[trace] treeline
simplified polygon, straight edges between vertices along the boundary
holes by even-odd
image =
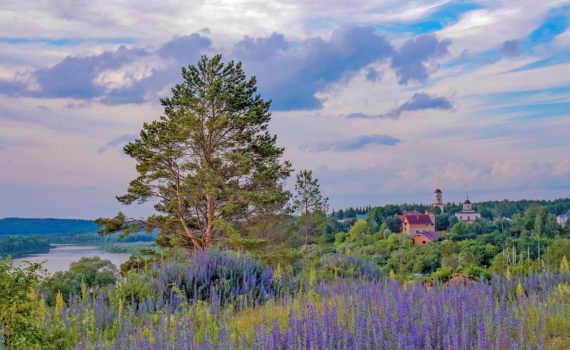
[[[89,231],[94,232],[98,230],[98,227],[94,221],[88,220],[60,219],[36,219],[14,218],[7,218],[3,219],[0,219],[0,235],[25,235],[44,234],[65,233],[82,232]]]
[[[15,238],[32,237],[38,236],[43,240],[53,244],[92,244],[103,245],[119,243],[146,242],[153,242],[156,238],[156,233],[147,234],[143,231],[120,239],[120,233],[104,236],[99,235],[97,231],[99,228],[94,221],[86,220],[58,219],[35,219],[7,218],[5,219],[0,219],[0,237],[7,235],[13,236],[11,240]],[[38,238],[30,238],[32,242]]]
[[[53,234],[41,235],[12,235],[0,236],[0,257],[5,257],[10,256],[14,258],[23,256],[24,255],[48,253],[52,244],[105,245],[108,252],[117,253],[136,253],[137,256],[139,248],[148,248],[150,242],[154,242],[156,238],[156,234],[137,233],[127,237],[122,238],[117,234],[102,237],[95,232],[82,232],[78,233]],[[131,243],[124,246],[123,243]]]
[[[43,237],[39,235],[35,235],[31,236],[4,236],[0,237],[0,257],[8,257],[6,256],[18,257],[25,254],[32,254],[47,253],[51,247],[49,242]]]
[[[156,234],[149,234],[142,232],[133,234],[127,237],[121,238],[119,233],[105,236],[101,236],[96,232],[78,232],[74,233],[51,234],[46,237],[49,239],[50,243],[65,244],[108,244],[121,243],[144,242],[153,242],[156,238]]]
[[[524,214],[529,208],[544,207],[550,214],[559,215],[567,214],[570,210],[570,198],[561,198],[554,200],[528,200],[508,201],[510,200],[474,202],[474,209],[480,212],[482,216],[491,219],[511,218],[516,214]],[[444,212],[451,215],[463,209],[462,208],[463,202],[444,204]],[[412,208],[419,210],[424,210],[431,207],[431,205],[411,205],[405,204],[401,206],[403,210],[410,210],[403,207]]]
[[[406,211],[415,211],[423,212],[428,209],[435,209],[431,204],[415,204],[403,203],[405,204],[395,205],[389,204],[384,206],[353,208],[352,207],[345,210],[333,211],[328,217],[338,220],[345,220],[341,223],[335,223],[334,220],[328,220],[323,232],[326,233],[342,231],[347,232],[356,221],[356,215],[365,214],[371,230],[374,231],[387,220],[386,224],[395,232],[401,223],[396,217]],[[559,215],[568,214],[570,210],[570,198],[560,198],[562,199],[550,200],[489,201],[474,203],[474,209],[481,213],[482,218],[488,219],[492,221],[499,221],[499,224],[504,226],[503,219],[511,219],[517,215],[524,215],[529,209],[541,207],[555,217]],[[436,212],[436,231],[445,231],[450,229],[457,221],[455,213],[462,210],[463,202],[457,203],[452,203],[444,204],[444,213],[440,212],[439,208],[435,208]]]
[[[353,208],[354,207],[346,208],[345,210],[339,209],[341,210],[336,211],[333,209],[332,213],[330,215],[338,220],[348,219],[355,218],[359,215],[364,215],[368,213],[371,209],[371,208],[370,204],[369,206]]]

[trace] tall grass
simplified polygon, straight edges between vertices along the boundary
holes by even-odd
[[[570,321],[570,273],[535,273],[527,277],[493,276],[490,281],[479,281],[463,286],[437,283],[430,285],[416,281],[402,282],[370,272],[360,278],[331,278],[328,272],[323,279],[317,273],[306,279],[272,271],[244,255],[217,251],[201,253],[188,262],[169,261],[145,271],[132,273],[115,286],[71,298],[67,305],[60,302],[49,308],[40,296],[34,296],[37,300],[37,317],[43,319],[40,326],[46,345],[41,349],[137,349],[360,349],[569,349]],[[334,259],[332,265],[325,261],[324,266],[339,266]]]

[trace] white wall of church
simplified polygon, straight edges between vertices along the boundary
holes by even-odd
[[[455,215],[458,219],[459,220],[465,222],[472,222],[481,217],[480,213],[476,212],[471,212],[473,213],[456,213]]]

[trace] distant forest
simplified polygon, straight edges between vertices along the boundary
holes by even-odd
[[[561,198],[554,200],[527,200],[511,201],[507,200],[499,201],[494,201],[474,202],[474,209],[482,213],[482,216],[490,219],[497,218],[511,218],[516,214],[524,214],[529,208],[543,206],[548,208],[549,213],[556,215],[568,214],[570,210],[570,198]],[[338,220],[356,218],[357,215],[366,214],[372,209],[371,205],[362,207],[341,209],[337,211],[333,209],[330,215]],[[423,211],[427,209],[433,209],[432,204],[412,204],[405,203],[398,205],[388,205],[385,207],[399,207],[400,211],[410,211],[414,210]],[[443,206],[445,213],[452,215],[462,209],[462,202],[449,202]]]
[[[51,247],[48,241],[43,237],[39,235],[31,235],[27,236],[0,236],[0,257],[4,258],[10,256],[14,258],[26,254],[32,254],[47,253]]]
[[[62,219],[38,219],[16,218],[7,218],[3,219],[0,219],[0,235],[27,235],[44,234],[65,233],[88,232],[95,232],[98,228],[94,221],[88,220]]]
[[[49,252],[50,244],[68,244],[109,246],[119,243],[152,242],[156,240],[156,234],[148,234],[144,232],[137,233],[123,239],[119,238],[119,233],[102,237],[97,233],[98,227],[94,221],[86,220],[60,219],[37,219],[7,218],[5,219],[0,219],[0,257],[5,257],[10,256],[14,258],[29,254],[37,254]]]

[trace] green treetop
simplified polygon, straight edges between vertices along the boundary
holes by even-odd
[[[304,228],[305,244],[305,263],[308,263],[308,249],[309,237],[311,229],[318,219],[322,219],[328,208],[328,198],[323,198],[320,191],[320,186],[317,179],[312,177],[312,171],[303,170],[297,175],[297,179],[295,187],[296,192],[293,198],[293,211],[300,214],[302,223]]]
[[[282,200],[286,193],[282,188],[284,180],[289,176],[292,169],[289,162],[280,160],[285,149],[276,146],[276,137],[267,131],[270,116],[269,109],[271,101],[263,101],[257,92],[255,76],[247,80],[240,63],[230,62],[225,66],[220,54],[210,59],[204,56],[197,65],[182,69],[183,82],[172,89],[172,97],[159,100],[164,107],[164,114],[159,120],[144,124],[139,138],[124,147],[124,152],[135,160],[138,177],[131,182],[126,195],[116,197],[124,205],[156,201],[154,208],[161,214],[152,216],[145,220],[131,220],[121,213],[113,219],[97,219],[97,223],[103,227],[99,233],[106,234],[122,230],[128,234],[144,226],[148,232],[159,229],[158,243],[163,246],[177,245],[196,250],[201,250],[225,238],[232,229],[232,224],[256,213],[259,208]]]

